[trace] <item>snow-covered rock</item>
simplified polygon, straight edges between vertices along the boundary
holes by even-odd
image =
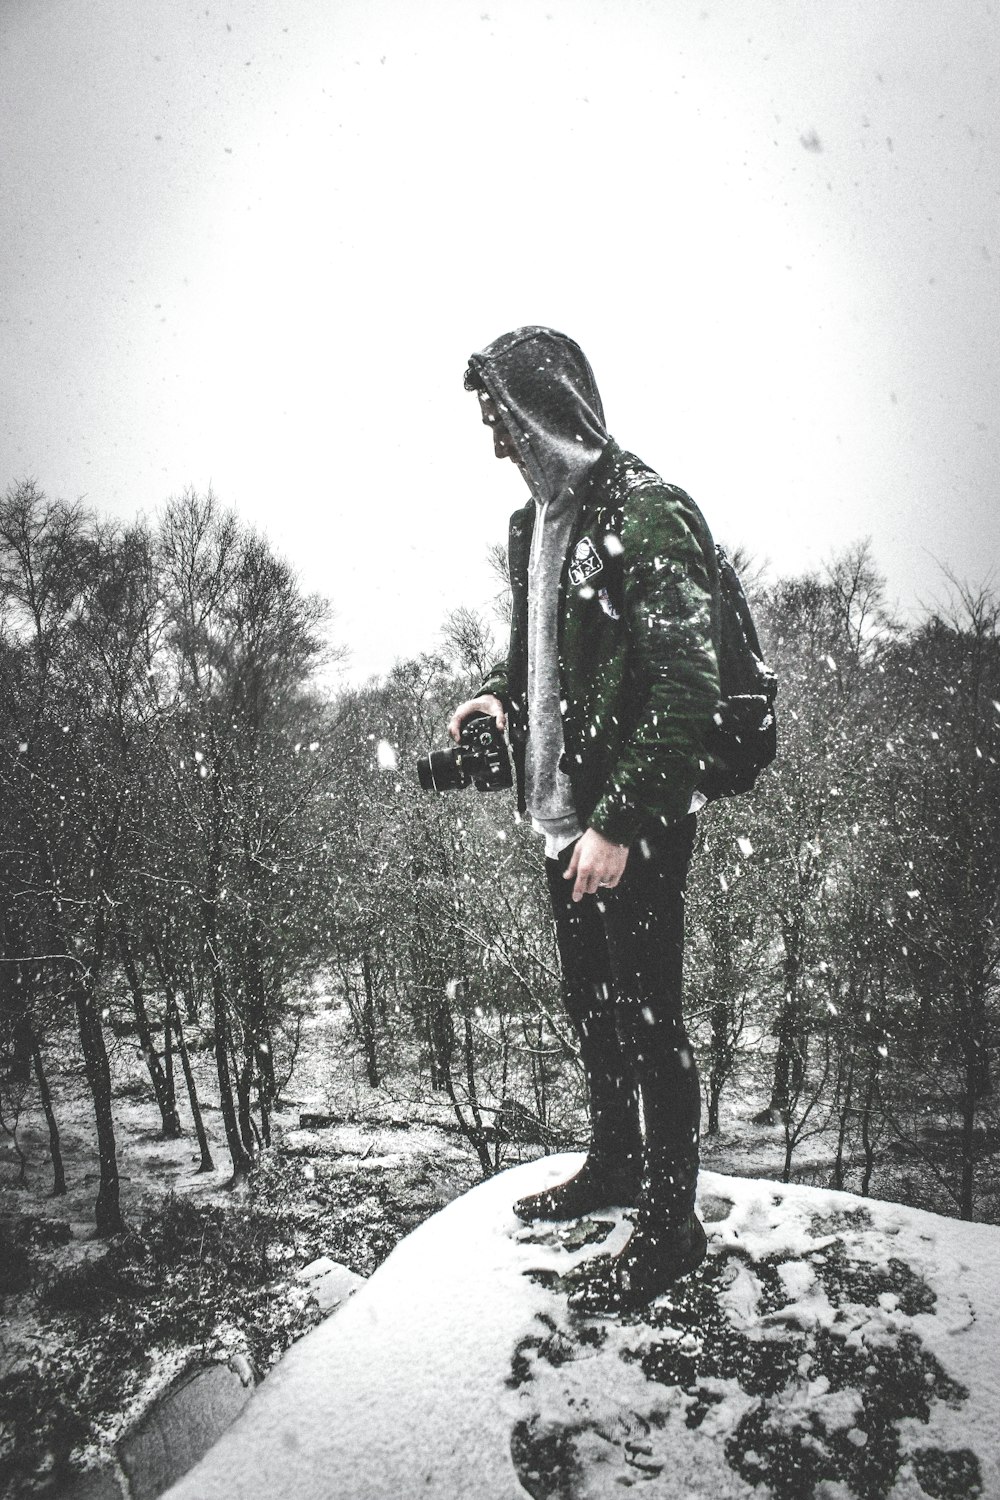
[[[825,1190],[702,1174],[699,1203],[711,1239],[706,1265],[637,1318],[591,1319],[570,1310],[560,1277],[586,1255],[623,1244],[629,1227],[616,1212],[564,1226],[524,1228],[509,1207],[517,1197],[549,1185],[574,1168],[580,1158],[562,1156],[518,1167],[477,1187],[413,1232],[342,1308],[288,1352],[229,1432],[169,1496],[175,1500],[393,1500],[407,1496],[603,1500],[637,1484],[649,1500],[772,1496],[779,1500],[965,1500],[1000,1496],[1000,1231]]]
[[[251,1399],[256,1373],[244,1355],[236,1354],[229,1362],[190,1367],[159,1397],[140,1424],[118,1443],[117,1458],[127,1482],[127,1492],[132,1500],[140,1500],[159,1494],[165,1484],[182,1474],[208,1450]],[[111,1492],[121,1494],[117,1487]]]
[[[297,1279],[305,1283],[310,1295],[323,1313],[327,1313],[348,1299],[366,1279],[342,1263],[333,1261],[329,1256],[320,1256],[297,1272]]]

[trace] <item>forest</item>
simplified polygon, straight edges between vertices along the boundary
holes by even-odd
[[[245,1176],[270,1142],[274,1104],[294,1072],[302,1008],[321,989],[342,997],[372,1086],[399,1068],[416,1068],[448,1101],[485,1174],[498,1169],[513,1142],[570,1136],[574,1047],[559,1014],[557,962],[541,893],[539,841],[518,826],[505,794],[423,794],[413,767],[496,655],[504,623],[462,609],[443,622],[441,653],[398,662],[387,678],[340,692],[317,685],[330,662],[325,601],[301,595],[290,567],[211,498],[189,493],[169,505],[156,527],[114,525],[25,484],[9,490],[0,509],[0,692],[3,706],[0,970],[4,1128],[9,1135],[31,1089],[49,1124],[54,1191],[61,1189],[56,1077],[63,1068],[82,1065],[91,1094],[102,1169],[94,1216],[101,1235],[121,1231],[107,1033],[133,1028],[167,1137],[188,1128],[200,1139],[201,1106],[188,1063],[192,1047],[211,1048],[234,1180]],[[855,545],[817,576],[745,580],[780,689],[780,756],[752,794],[715,804],[705,813],[689,899],[688,1002],[704,1079],[707,1134],[718,1129],[720,1103],[752,1056],[766,1055],[770,1084],[766,1113],[784,1124],[786,1180],[806,1139],[822,1129],[834,1143],[829,1181],[867,1193],[881,1158],[906,1163],[906,1197],[945,1212],[996,1221],[997,909],[1000,886],[1000,599],[950,580],[949,604],[906,629],[894,620],[868,546]]]
[[[358,687],[339,684],[335,621],[325,600],[303,594],[288,563],[210,494],[183,493],[155,521],[120,524],[22,481],[0,500],[0,886],[0,1124],[7,1206],[42,1164],[20,1142],[24,1119],[44,1117],[52,1202],[66,1191],[60,1108],[69,1080],[85,1084],[100,1164],[92,1205],[95,1237],[113,1244],[131,1231],[121,1203],[114,1054],[130,1047],[165,1141],[189,1135],[204,1173],[224,1167],[234,1195],[268,1178],[309,1015],[323,1003],[342,1011],[347,1046],[327,1059],[329,1070],[359,1067],[370,1090],[442,1106],[476,1173],[585,1141],[585,1114],[573,1039],[560,1011],[558,970],[536,835],[517,823],[511,793],[421,792],[414,762],[443,741],[452,707],[477,687],[505,637],[502,551],[493,615],[459,608],[442,621],[439,646]],[[712,803],[702,816],[688,896],[687,1013],[702,1076],[704,1146],[725,1130],[729,1105],[749,1099],[740,1128],[779,1143],[777,1175],[891,1199],[963,1218],[1000,1223],[998,900],[1000,896],[1000,594],[942,573],[941,601],[901,621],[868,544],[857,542],[812,574],[774,578],[745,551],[734,549],[778,686],[779,756],[752,794]],[[204,1116],[219,1110],[227,1161],[214,1160]]]

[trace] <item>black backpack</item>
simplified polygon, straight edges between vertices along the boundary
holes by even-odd
[[[777,691],[777,677],[764,662],[759,639],[739,575],[721,547],[716,546],[719,570],[721,595],[719,658],[720,682],[723,701],[705,745],[710,758],[699,788],[711,800],[752,790],[760,771],[776,759],[777,741],[774,701]]]

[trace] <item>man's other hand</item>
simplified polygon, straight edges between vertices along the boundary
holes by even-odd
[[[572,895],[573,901],[579,901],[586,894],[594,894],[601,888],[613,888],[617,886],[624,872],[629,852],[628,847],[611,842],[593,828],[587,828],[575,845],[564,879],[575,879]]]
[[[506,716],[502,703],[495,695],[485,694],[481,696],[463,703],[456,709],[448,725],[448,732],[451,738],[457,742],[460,737],[461,727],[465,719],[476,713],[486,714],[494,719],[499,730],[503,732],[506,727]]]

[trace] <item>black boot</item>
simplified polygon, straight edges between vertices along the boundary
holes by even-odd
[[[706,1257],[707,1239],[704,1228],[693,1211],[682,1219],[667,1223],[651,1222],[640,1213],[633,1235],[620,1253],[612,1257],[598,1257],[580,1268],[577,1288],[570,1293],[570,1307],[586,1314],[613,1316],[640,1310],[664,1293],[678,1280],[694,1271]]]
[[[525,1222],[565,1220],[580,1217],[592,1212],[614,1206],[631,1206],[636,1202],[641,1174],[641,1156],[636,1153],[633,1157],[606,1162],[589,1153],[580,1170],[566,1181],[550,1189],[524,1197],[513,1205],[514,1213]]]
[[[680,1159],[665,1159],[665,1152],[647,1163],[647,1175],[637,1202],[634,1232],[618,1256],[597,1258],[579,1268],[580,1293],[570,1301],[577,1310],[608,1314],[635,1311],[645,1306],[703,1262],[708,1240],[695,1212],[698,1160],[696,1144],[693,1150],[689,1147]]]
[[[543,1192],[526,1196],[513,1205],[515,1214],[527,1222],[571,1219],[614,1206],[632,1207],[637,1201],[643,1173],[643,1145],[637,1092],[634,1085],[627,1077],[590,1065],[587,1069],[588,1090],[591,1121],[591,1139],[586,1159],[581,1168],[565,1182]]]

